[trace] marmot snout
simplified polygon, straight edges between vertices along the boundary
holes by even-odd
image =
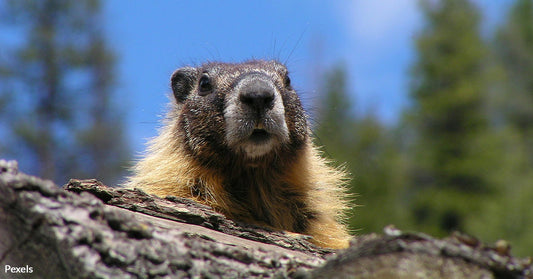
[[[224,111],[224,116],[226,120],[226,141],[230,147],[239,152],[244,152],[248,157],[255,158],[266,154],[279,145],[289,142],[289,133],[285,119],[285,112],[280,91],[285,88],[278,89],[271,77],[259,72],[251,72],[241,76],[234,87],[234,91],[229,94]]]
[[[283,64],[275,61],[254,60],[242,63],[208,63],[198,67],[186,67],[176,70],[170,79],[174,98],[159,135],[151,141],[146,156],[137,163],[128,186],[141,188],[150,193],[163,196],[170,195],[190,198],[208,205],[234,219],[313,236],[313,241],[320,245],[335,248],[347,247],[348,234],[340,221],[345,208],[344,189],[345,173],[328,165],[311,142],[309,125],[298,95],[292,87],[287,69]]]

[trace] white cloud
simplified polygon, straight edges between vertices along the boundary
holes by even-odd
[[[407,99],[406,85],[408,81],[407,70],[412,60],[414,51],[413,46],[413,39],[416,33],[422,25],[422,19],[417,0],[356,0],[352,1],[337,1],[335,7],[342,23],[345,41],[343,48],[343,53],[348,63],[350,72],[352,91],[355,95],[362,111],[375,110],[381,119],[387,122],[394,122],[400,114],[401,110]]]
[[[418,9],[417,0],[381,0],[377,1],[363,0],[357,1],[351,1],[349,5],[345,0],[338,7],[340,15],[343,19],[348,37],[357,45],[363,44],[370,46],[386,45],[390,42],[403,37],[411,38],[420,21],[420,15]]]

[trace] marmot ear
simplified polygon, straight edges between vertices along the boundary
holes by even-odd
[[[191,92],[194,86],[197,76],[197,69],[192,67],[184,67],[177,70],[172,74],[171,79],[171,87],[175,98],[178,103],[181,103],[186,100],[188,96]]]

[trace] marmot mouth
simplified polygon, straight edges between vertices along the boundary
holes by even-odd
[[[266,130],[262,129],[254,129],[249,138],[252,142],[256,144],[260,144],[265,142],[269,140],[272,136],[272,134],[268,133]]]

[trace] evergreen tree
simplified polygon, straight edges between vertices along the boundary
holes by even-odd
[[[105,181],[116,182],[118,177],[125,169],[125,164],[129,159],[129,151],[124,139],[122,112],[119,106],[113,102],[113,67],[115,59],[111,51],[106,44],[101,31],[97,23],[101,20],[97,13],[92,18],[92,30],[89,29],[90,47],[86,55],[88,73],[91,78],[90,83],[91,101],[87,105],[88,125],[83,129],[79,129],[78,136],[78,147],[77,156],[84,156],[83,165],[78,168],[78,175],[88,177],[97,177]]]
[[[319,99],[318,110],[319,108],[319,124],[316,128],[316,133],[322,144],[328,146],[328,151],[335,159],[342,155],[346,160],[346,151],[345,147],[351,142],[351,131],[348,127],[352,127],[352,117],[350,111],[352,107],[347,91],[347,76],[346,69],[342,66],[337,66],[325,75],[325,88],[321,91],[325,93]]]
[[[510,124],[517,128],[523,136],[530,138],[533,134],[533,1],[529,0],[518,0],[511,10],[505,25],[501,27],[496,37],[496,52],[504,69],[506,82],[505,87],[506,95],[502,100],[504,103],[505,116]],[[529,146],[533,146],[533,140],[530,139],[527,143]],[[533,163],[533,148],[530,154]]]
[[[494,45],[494,50],[500,70],[503,74],[503,79],[495,78],[490,81],[496,105],[492,109],[491,114],[498,116],[493,137],[495,141],[490,149],[498,152],[493,160],[499,166],[487,176],[498,186],[498,195],[484,202],[484,214],[472,222],[472,227],[483,228],[476,231],[477,235],[491,241],[504,237],[510,242],[516,255],[529,256],[533,248],[533,240],[530,235],[533,230],[533,212],[530,207],[533,199],[533,131],[533,0],[518,0],[512,6],[504,24],[497,30]]]
[[[91,153],[91,156],[100,156],[95,163],[101,169],[116,170],[116,165],[122,163],[124,155],[117,156],[116,151],[124,152],[125,143],[120,133],[121,122],[110,113],[114,110],[110,102],[112,90],[112,56],[103,39],[98,19],[100,8],[99,0],[71,1],[67,0],[20,1],[12,0],[2,4],[2,16],[10,25],[5,24],[1,27],[12,32],[17,31],[20,38],[6,50],[6,59],[2,59],[0,69],[9,69],[1,72],[2,90],[9,101],[8,120],[4,124],[10,140],[7,144],[5,156],[13,157],[20,161],[21,168],[60,182],[91,169],[89,176],[97,175],[96,168],[87,164],[86,158],[79,148],[90,148],[95,145],[103,147],[102,143],[95,143],[103,138],[113,138],[114,142],[107,142],[105,148],[108,152]],[[99,125],[108,128],[92,130],[96,135],[90,139],[80,136],[90,129]],[[117,174],[99,172],[105,176],[98,179],[110,179]],[[77,141],[81,137],[86,138],[85,142]],[[87,107],[93,109],[92,113],[88,113]]]
[[[412,102],[412,110],[408,117],[415,130],[415,139],[413,147],[413,178],[411,194],[414,206],[412,213],[415,221],[421,229],[434,233],[441,233],[453,230],[465,230],[465,219],[478,213],[481,197],[491,191],[485,175],[488,169],[488,163],[483,161],[484,146],[479,146],[487,132],[487,122],[484,109],[485,93],[483,63],[487,52],[479,34],[480,17],[475,7],[466,0],[446,0],[422,2],[422,9],[426,19],[426,26],[416,40],[416,46],[418,57],[413,69],[411,94]]]
[[[349,227],[354,231],[363,232],[380,232],[384,226],[392,223],[399,224],[405,220],[404,211],[400,209],[402,199],[401,190],[403,186],[401,176],[402,165],[393,134],[372,115],[356,116],[349,95],[346,70],[342,66],[337,66],[326,74],[319,106],[318,125],[315,129],[319,144],[323,145],[326,155],[331,157],[336,162],[345,166],[347,171],[351,174],[349,189],[355,199],[351,206]]]

